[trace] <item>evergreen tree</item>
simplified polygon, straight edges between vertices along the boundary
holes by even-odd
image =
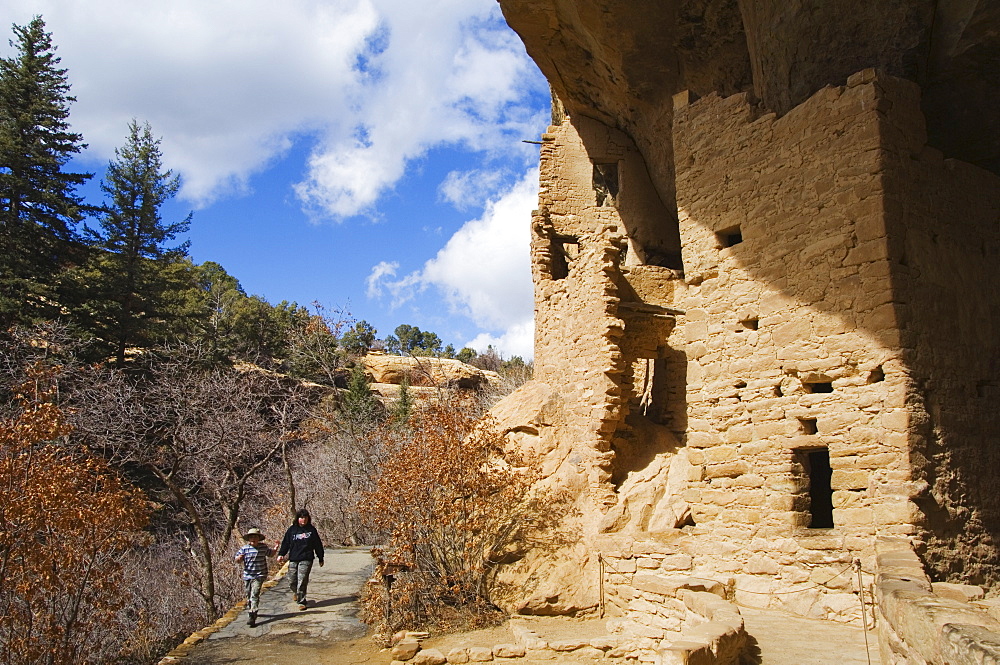
[[[420,336],[418,347],[422,352],[420,355],[435,355],[440,353],[442,344],[440,337],[435,333],[428,331],[423,331]]]
[[[186,289],[191,285],[177,283],[172,265],[186,258],[188,242],[169,248],[166,244],[189,229],[191,215],[177,223],[163,223],[159,208],[179,190],[179,178],[162,166],[160,140],[153,137],[150,125],[129,122],[129,135],[124,146],[116,150],[101,186],[109,200],[100,219],[100,231],[92,232],[97,247],[102,251],[95,264],[95,298],[90,299],[95,334],[111,346],[119,364],[124,362],[126,347],[130,345],[148,346],[164,338],[176,313],[172,300],[177,291]],[[181,273],[186,277],[194,277],[189,273]]]
[[[403,355],[409,354],[416,355],[435,355],[441,351],[442,342],[437,334],[429,331],[421,331],[419,327],[403,324],[394,329],[395,337],[391,340],[387,338],[387,344],[398,339],[399,353]]]
[[[352,369],[349,377],[347,391],[343,393],[340,408],[344,423],[353,432],[357,432],[373,425],[383,417],[383,410],[379,401],[373,394],[363,364],[359,362]]]
[[[341,342],[342,346],[350,353],[357,355],[364,355],[371,349],[376,340],[377,331],[371,324],[364,320],[355,323],[353,327],[345,332],[342,337]]]
[[[86,211],[82,198],[74,191],[93,174],[63,172],[65,164],[85,147],[80,134],[69,131],[69,104],[74,101],[66,75],[41,17],[36,17],[26,26],[13,26],[15,39],[8,42],[18,50],[16,56],[0,59],[0,324],[52,317],[58,310],[57,293],[58,275],[68,264],[79,259],[76,254],[81,248],[76,227]]]
[[[404,353],[399,339],[393,335],[388,335],[383,341],[383,347],[387,353],[402,355]]]
[[[410,386],[409,378],[404,376],[400,382],[398,396],[393,408],[391,418],[394,424],[400,426],[404,426],[408,423],[414,407],[413,398],[409,390]]]
[[[400,324],[394,331],[395,337],[398,341],[400,354],[405,355],[413,352],[414,349],[419,348],[423,338],[423,334],[418,327],[407,324]]]

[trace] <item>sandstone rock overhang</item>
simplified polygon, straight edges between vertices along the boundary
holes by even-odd
[[[650,154],[670,117],[671,95],[688,89],[695,96],[749,92],[768,111],[783,115],[826,85],[843,85],[849,76],[867,67],[918,83],[931,146],[950,156],[1000,173],[1000,40],[1000,3],[993,0],[790,0],[498,0],[507,21],[519,35],[571,115],[585,115],[627,132],[642,150],[659,185],[670,175],[669,164]]]

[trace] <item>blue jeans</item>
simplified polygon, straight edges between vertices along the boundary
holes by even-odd
[[[302,561],[288,561],[288,567],[287,576],[291,590],[297,602],[303,603],[306,599],[308,581],[311,569],[313,564],[313,560],[306,560]]]

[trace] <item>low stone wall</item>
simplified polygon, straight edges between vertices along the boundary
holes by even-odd
[[[687,611],[685,619],[686,625],[679,638],[658,649],[657,665],[686,665],[690,663],[703,663],[707,665],[726,665],[738,663],[747,643],[743,620],[736,606],[712,593],[701,591],[681,590],[679,594]]]
[[[963,585],[932,584],[908,540],[900,538],[880,538],[876,545],[878,568],[876,586],[879,645],[883,665],[1000,665],[1000,621],[990,615],[995,611],[994,603],[986,601],[977,605],[961,600],[975,598],[977,588]]]
[[[604,658],[658,665],[686,665],[693,662],[702,665],[736,665],[748,642],[743,620],[736,606],[720,595],[724,587],[716,582],[685,577],[685,581],[657,582],[656,591],[676,612],[676,631],[658,631],[656,640],[637,626],[649,626],[649,617],[617,618],[608,620],[607,627],[611,634],[549,641],[530,628],[530,622],[520,624],[515,618],[510,625],[515,642],[489,646],[475,645],[454,647],[446,655],[437,649],[421,649],[421,638],[427,634],[400,633],[391,649],[392,665],[442,665],[450,663],[490,662],[498,660],[551,658],[560,655],[585,663]]]

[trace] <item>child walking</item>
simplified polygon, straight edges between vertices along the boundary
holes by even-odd
[[[264,536],[258,528],[251,528],[242,536],[247,543],[240,548],[235,556],[235,560],[242,563],[243,570],[242,575],[247,595],[249,612],[248,625],[253,628],[256,624],[260,595],[263,583],[267,578],[269,572],[266,557],[275,555],[275,550],[264,542]]]
[[[295,519],[284,535],[279,548],[278,564],[288,559],[287,578],[295,600],[299,605],[299,610],[305,610],[308,602],[306,597],[309,577],[314,559],[318,559],[319,566],[324,566],[324,550],[322,541],[318,532],[312,524],[309,510],[301,509],[296,512]]]

